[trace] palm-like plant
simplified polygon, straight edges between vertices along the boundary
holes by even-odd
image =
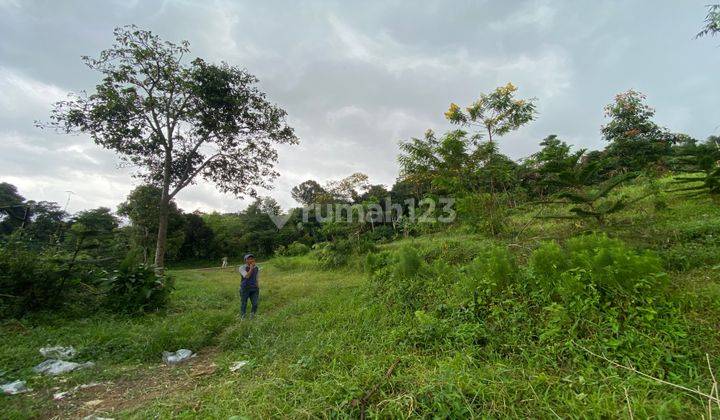
[[[584,190],[578,184],[574,190],[565,190],[555,195],[555,200],[550,202],[565,204],[572,204],[576,205],[568,210],[572,214],[560,215],[538,216],[536,217],[543,218],[583,219],[592,218],[596,220],[600,225],[604,224],[608,215],[615,213],[642,199],[646,198],[649,195],[644,195],[640,197],[632,199],[628,199],[624,194],[616,197],[610,197],[610,194],[623,183],[638,176],[638,173],[626,173],[614,177],[601,184],[596,189]],[[574,179],[578,181],[583,177],[578,177]]]
[[[682,148],[673,162],[676,170],[688,173],[701,173],[701,176],[680,176],[675,178],[674,183],[683,187],[671,191],[684,192],[691,196],[706,194],[713,196],[720,196],[720,138],[712,135],[706,142],[699,144],[690,144]]]

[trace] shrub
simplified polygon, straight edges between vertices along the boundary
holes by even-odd
[[[513,256],[506,247],[498,246],[491,246],[479,252],[477,256],[469,265],[465,266],[462,270],[464,274],[462,285],[466,292],[476,289],[482,285],[487,293],[496,292],[515,282],[518,274],[518,269]]]
[[[290,244],[286,247],[285,246],[281,246],[276,250],[276,254],[280,256],[298,256],[307,254],[310,250],[310,247],[300,242],[297,241]]]
[[[134,259],[130,258],[122,263],[118,269],[114,270],[105,282],[106,288],[106,301],[108,307],[118,312],[135,313],[160,310],[165,307],[169,299],[169,295],[173,288],[173,279],[167,275],[161,276],[156,274],[152,266],[137,263]]]
[[[0,317],[19,317],[29,312],[53,308],[62,302],[63,293],[70,287],[69,273],[65,270],[61,263],[44,253],[28,250],[18,244],[11,243],[0,248]]]
[[[364,255],[377,251],[376,245],[370,240],[364,238],[354,240],[342,239],[315,245],[314,248],[318,249],[318,260],[321,267],[327,269],[338,268],[346,265],[352,255]]]
[[[662,269],[660,259],[653,254],[635,252],[621,241],[595,234],[569,239],[563,249],[555,242],[545,243],[532,254],[530,260],[530,281],[545,294],[556,300],[567,300],[597,292],[601,303],[617,303],[631,301],[641,296],[659,294],[662,290],[667,278]]]
[[[461,221],[470,225],[478,232],[493,236],[499,235],[506,230],[509,216],[509,201],[505,195],[497,194],[482,193],[480,194],[473,194],[462,198],[457,201],[457,210],[458,216]]]
[[[406,246],[400,249],[398,263],[396,267],[396,274],[403,277],[410,278],[415,276],[420,269],[421,263],[422,262],[415,249],[408,246]]]
[[[395,254],[388,251],[383,251],[378,253],[370,253],[366,254],[365,263],[365,272],[372,276],[379,270],[391,264],[395,261]]]
[[[468,263],[475,259],[482,252],[489,247],[494,246],[492,242],[488,240],[481,241],[473,240],[463,240],[451,239],[440,242],[431,242],[430,244],[422,246],[419,251],[427,263],[431,263],[436,260],[442,260],[452,265],[456,265]]]
[[[326,269],[337,268],[343,266],[347,263],[349,256],[352,252],[352,245],[350,240],[337,240],[336,241],[328,242],[318,245],[318,260],[321,267]]]

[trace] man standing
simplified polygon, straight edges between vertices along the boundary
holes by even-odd
[[[240,290],[241,300],[241,318],[244,319],[246,314],[248,298],[251,302],[251,318],[254,318],[257,311],[259,299],[259,269],[255,263],[255,258],[253,254],[247,254],[244,258],[245,264],[239,267],[239,271],[242,277]]]

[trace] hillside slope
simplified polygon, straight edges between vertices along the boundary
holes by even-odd
[[[34,318],[3,324],[0,360],[4,379],[24,378],[35,391],[25,395],[0,397],[0,418],[84,416],[91,413],[119,418],[176,417],[351,417],[366,416],[541,417],[624,416],[707,417],[707,398],[618,367],[614,363],[630,366],[664,381],[709,394],[713,383],[707,364],[720,373],[720,252],[720,211],[710,200],[685,200],[671,199],[666,210],[654,210],[651,202],[617,215],[608,232],[631,243],[627,246],[597,235],[590,245],[575,244],[592,261],[608,249],[614,272],[593,273],[593,265],[566,268],[557,278],[576,274],[589,283],[637,275],[638,282],[630,285],[640,298],[606,294],[602,288],[572,290],[540,285],[538,248],[563,252],[561,260],[586,261],[571,252],[572,245],[543,248],[541,241],[550,237],[564,240],[588,230],[576,221],[543,221],[529,224],[520,234],[493,241],[463,229],[383,244],[369,259],[354,256],[344,268],[318,269],[315,251],[304,256],[277,258],[263,263],[261,316],[248,322],[236,318],[238,276],[230,270],[204,269],[174,271],[178,284],[168,313],[134,318],[102,315],[84,319]],[[50,379],[33,375],[30,368],[43,360],[36,349],[45,345],[73,345],[80,350],[77,360],[95,360],[97,367]],[[161,351],[188,347],[200,353],[192,362],[174,368],[161,365]],[[52,393],[92,382],[102,383],[53,402]],[[640,287],[646,279],[662,279],[662,292]],[[523,227],[536,209],[515,215],[513,223]],[[250,362],[235,373],[228,369],[236,360]],[[660,258],[640,252],[651,248]],[[635,271],[623,271],[628,263]]]

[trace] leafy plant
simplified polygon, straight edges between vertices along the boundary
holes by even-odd
[[[300,242],[293,242],[286,247],[281,245],[276,251],[276,254],[280,256],[298,256],[307,254],[310,250],[310,247]]]
[[[61,302],[65,291],[71,285],[66,281],[68,274],[59,261],[51,258],[47,254],[26,249],[22,244],[13,241],[0,247],[0,317],[21,316],[29,312],[56,307]]]
[[[601,303],[616,305],[626,301],[635,301],[647,296],[660,294],[667,279],[663,272],[660,258],[651,253],[638,253],[628,248],[622,241],[598,234],[571,238],[563,248],[555,242],[545,243],[531,255],[529,263],[531,284],[535,285],[545,294],[553,299],[566,302],[584,294],[597,292]]]
[[[134,313],[154,311],[162,309],[167,305],[170,293],[173,289],[173,279],[168,275],[158,275],[151,265],[139,263],[133,258],[128,258],[119,268],[113,271],[105,281],[106,293],[106,300],[108,307],[119,312]]]

